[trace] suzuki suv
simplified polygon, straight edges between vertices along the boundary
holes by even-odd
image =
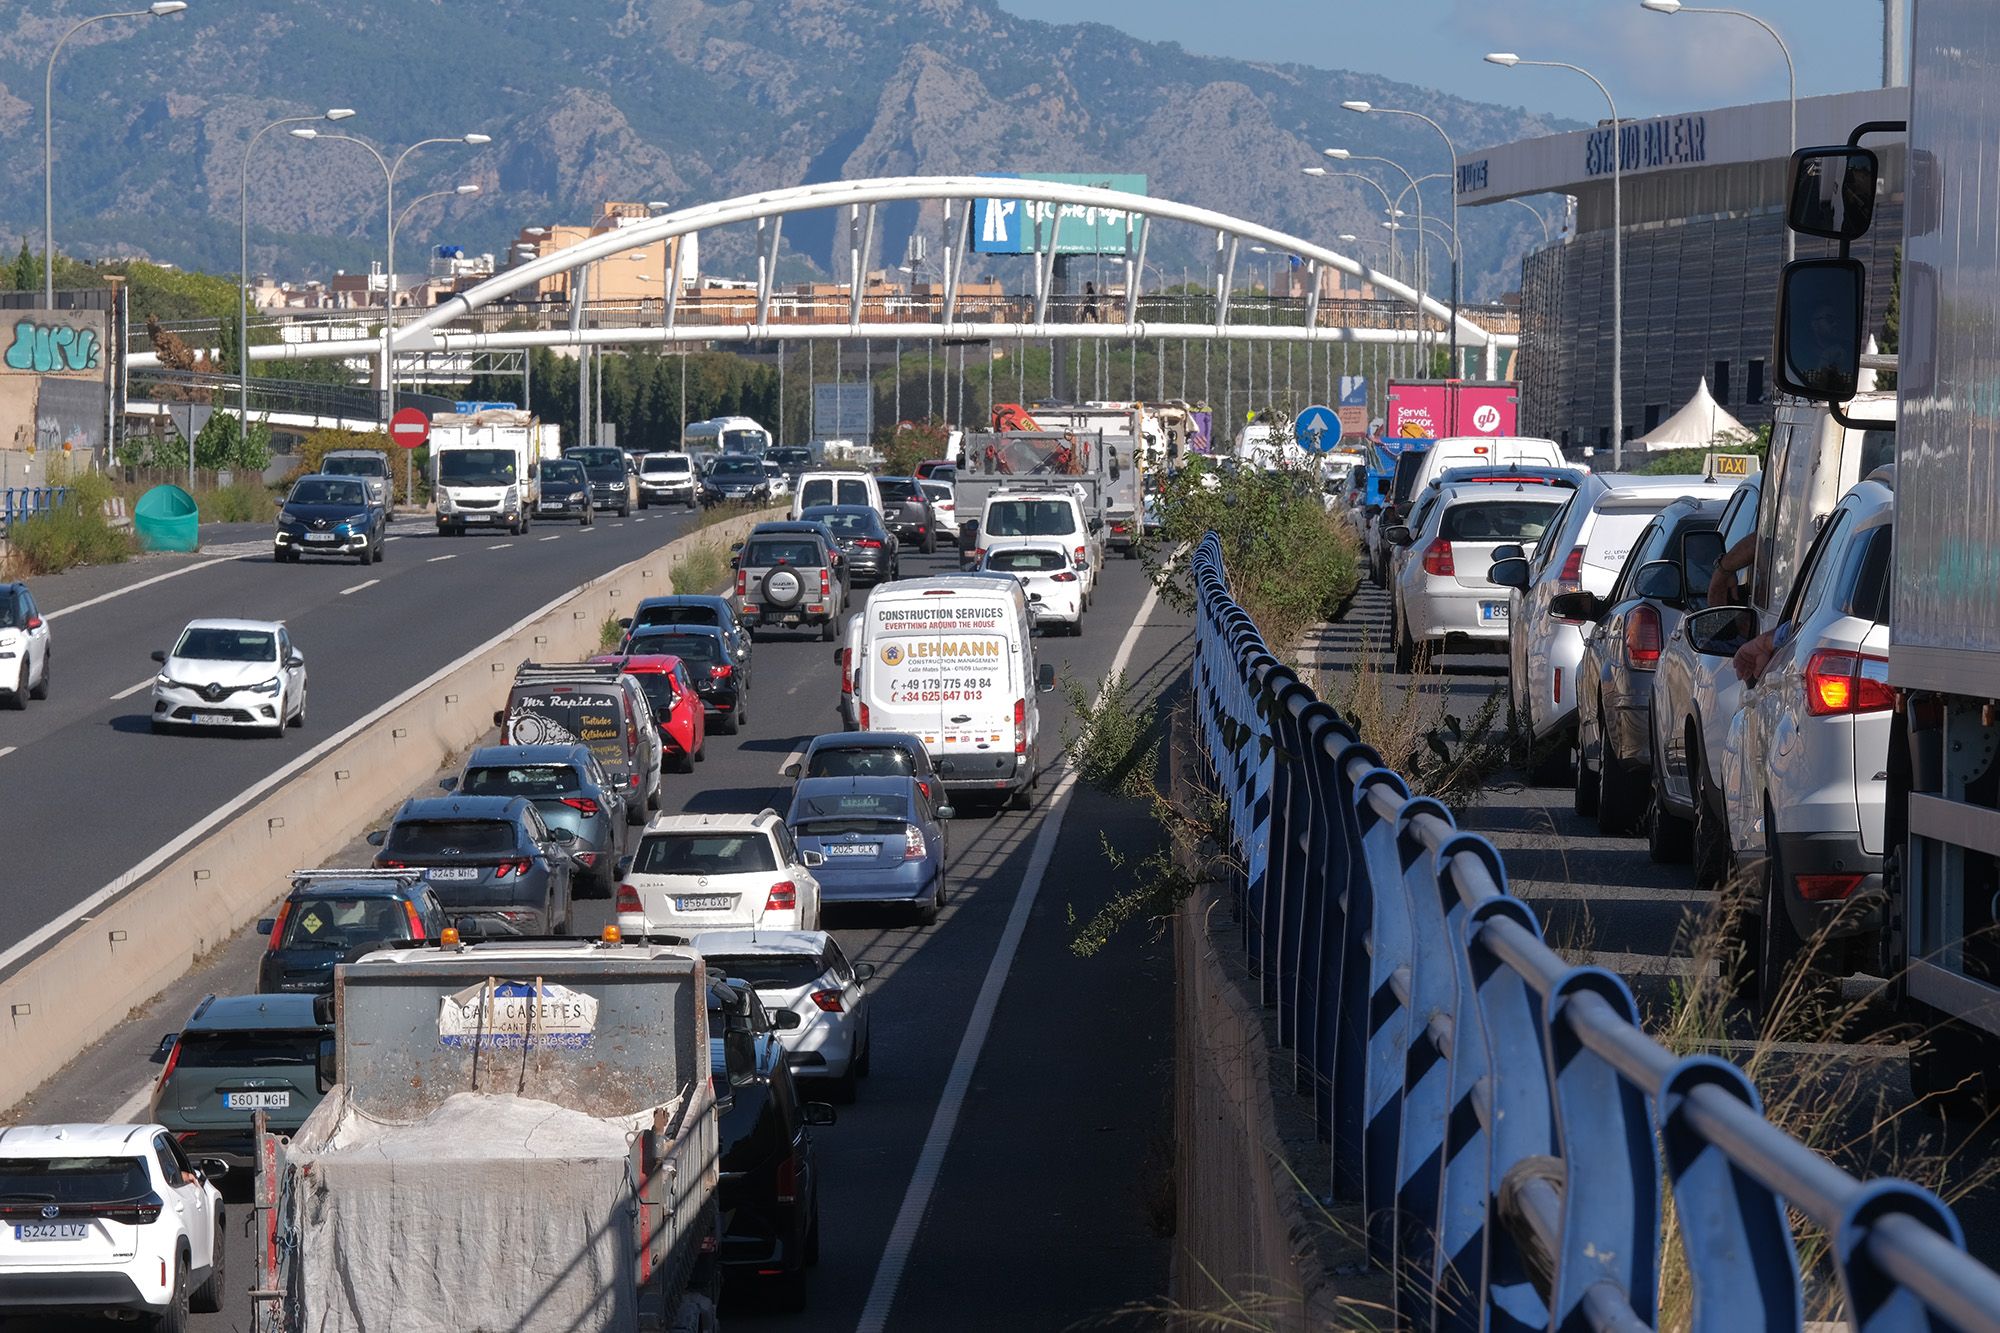
[[[845,591],[835,555],[823,539],[809,532],[755,534],[746,543],[739,558],[736,589],[740,620],[753,637],[759,629],[786,628],[817,629],[822,640],[831,642],[845,610]]]

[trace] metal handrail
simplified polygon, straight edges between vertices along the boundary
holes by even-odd
[[[1788,1206],[1826,1230],[1848,1321],[1859,1331],[1948,1328],[2000,1333],[2000,1277],[1967,1254],[1959,1221],[1936,1195],[1906,1180],[1857,1178],[1765,1118],[1757,1089],[1739,1068],[1713,1055],[1676,1055],[1644,1032],[1629,988],[1613,971],[1569,963],[1548,946],[1532,908],[1510,893],[1501,853],[1400,777],[1274,655],[1229,591],[1219,538],[1209,533],[1192,558],[1197,604],[1193,684],[1202,754],[1227,810],[1234,855],[1228,883],[1250,965],[1291,1057],[1294,1086],[1312,1093],[1319,1135],[1332,1146],[1332,1197],[1364,1206],[1370,1255],[1393,1275],[1400,1326],[1481,1333],[1486,1329],[1650,1329],[1656,1325],[1669,1187],[1690,1279],[1689,1327],[1697,1332],[1801,1328],[1805,1296]]]

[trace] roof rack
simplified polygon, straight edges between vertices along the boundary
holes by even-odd
[[[423,881],[426,873],[420,869],[403,869],[372,867],[350,869],[332,868],[294,869],[288,877],[292,884],[333,880],[355,881],[360,880],[378,880],[388,882]]]
[[[614,678],[623,673],[617,663],[543,663],[524,661],[516,668],[515,680],[526,678],[545,680],[564,678]]]

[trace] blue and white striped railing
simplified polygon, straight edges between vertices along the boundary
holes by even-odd
[[[1509,894],[1503,859],[1486,839],[1458,830],[1448,807],[1418,796],[1274,655],[1226,587],[1220,543],[1211,533],[1193,557],[1198,597],[1194,692],[1209,775],[1226,799],[1238,868],[1231,886],[1249,960],[1291,1055],[1294,1087],[1313,1091],[1320,1136],[1332,1146],[1332,1196],[1363,1205],[1371,1256],[1394,1276],[1398,1325],[1437,1330],[1652,1330],[1658,1323],[1667,1188],[1690,1275],[1687,1326],[1697,1333],[1800,1329],[1805,1299],[1787,1205],[1826,1231],[1846,1317],[1862,1333],[1951,1329],[2000,1333],[2000,1277],[1966,1254],[1959,1220],[1932,1192],[1900,1179],[1859,1180],[1763,1118],[1758,1091],[1735,1065],[1711,1055],[1676,1056],[1641,1030],[1632,993],[1613,971],[1567,963],[1545,943],[1532,908]]]

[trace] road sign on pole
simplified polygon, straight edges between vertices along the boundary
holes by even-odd
[[[1295,423],[1295,436],[1302,447],[1314,453],[1328,453],[1337,445],[1342,435],[1341,425],[1335,413],[1326,406],[1316,404],[1306,408],[1298,416]]]
[[[430,430],[429,416],[418,408],[406,407],[397,411],[392,417],[390,423],[390,434],[393,441],[405,449],[415,449],[427,440]]]

